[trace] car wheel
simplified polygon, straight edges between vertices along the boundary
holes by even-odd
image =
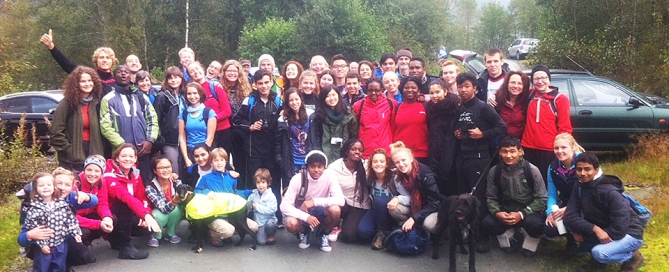
[[[521,60],[521,55],[519,51],[516,51],[516,55],[515,56],[516,60]]]
[[[506,54],[507,58],[511,58],[511,51],[507,51],[507,56]]]

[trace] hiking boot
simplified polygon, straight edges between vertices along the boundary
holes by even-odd
[[[341,231],[341,228],[335,226],[331,232],[328,236],[328,241],[331,242],[336,242]]]
[[[321,236],[321,244],[320,249],[325,252],[330,252],[332,249],[330,245],[329,239],[329,235],[327,234],[325,234]]]
[[[593,258],[591,258],[588,263],[578,268],[577,272],[583,272],[594,271],[605,266],[606,265],[598,262]]]
[[[579,243],[572,239],[568,239],[566,245],[566,251],[569,253],[575,254],[577,251],[579,247]]]
[[[126,246],[124,246],[119,249],[118,259],[130,259],[134,260],[145,259],[150,255],[147,251],[138,249],[132,244]]]
[[[633,255],[631,259],[623,263],[623,264],[620,269],[621,272],[632,272],[637,271],[637,270],[643,263],[645,259],[639,250],[635,250]]]
[[[478,241],[476,249],[476,252],[481,253],[486,253],[490,251],[490,241],[488,236],[486,235],[482,235],[480,240]]]
[[[157,238],[155,238],[152,234],[149,240],[148,239],[147,245],[148,247],[157,248],[159,246],[159,242]]]
[[[386,233],[383,231],[377,231],[372,243],[372,249],[375,250],[379,250],[384,249],[383,243],[386,237]]]
[[[310,245],[309,240],[310,236],[310,232],[306,232],[304,233],[300,233],[299,236],[300,242],[297,246],[301,249],[305,249],[309,247]]]

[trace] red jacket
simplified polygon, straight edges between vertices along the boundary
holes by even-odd
[[[368,96],[353,105],[353,111],[358,118],[359,126],[358,136],[364,145],[363,159],[367,159],[376,148],[384,148],[390,155],[390,145],[392,141],[391,116],[393,108],[397,107],[397,102],[388,99],[385,95],[380,95],[376,102],[371,101]],[[360,112],[362,106],[362,113]]]
[[[572,133],[572,127],[570,117],[570,105],[569,98],[564,94],[559,94],[557,87],[549,87],[553,90],[544,94],[536,93],[529,105],[527,111],[526,127],[523,136],[521,144],[523,147],[546,151],[553,151],[553,143],[556,136],[561,133]],[[550,103],[551,100],[555,100],[556,113],[554,113]]]
[[[97,214],[101,219],[107,217],[112,217],[112,214],[109,208],[108,195],[107,188],[104,179],[99,180],[95,185],[91,185],[86,179],[85,175],[83,172],[79,175],[81,182],[80,191],[98,196],[98,204],[96,207],[87,209],[81,209],[77,211],[77,219],[81,227],[87,228],[93,230],[99,230],[101,220],[87,218],[87,216]]]
[[[113,206],[115,203],[120,202],[125,203],[136,215],[142,219],[148,214],[152,212],[149,202],[145,194],[145,188],[143,185],[139,170],[133,168],[130,173],[130,178],[126,177],[111,158],[107,162],[106,170],[102,177],[103,181],[107,186],[109,206]],[[123,217],[118,220],[125,220]]]
[[[209,81],[205,81],[205,83],[201,84],[207,96],[207,98],[204,103],[206,107],[211,108],[216,113],[217,125],[216,131],[219,131],[227,129],[231,127],[230,119],[232,116],[232,112],[228,97],[225,91],[220,85],[219,83],[214,83],[216,93],[218,97],[218,101],[212,94],[211,88],[211,84]]]
[[[404,102],[398,104],[395,108],[393,115],[393,142],[402,140],[407,148],[411,149],[414,156],[420,158],[427,158],[428,154],[428,137],[427,117],[424,104],[420,102],[410,103]]]
[[[507,102],[502,105],[500,105],[498,113],[502,119],[507,124],[508,130],[507,135],[516,137],[518,138],[522,138],[525,129],[526,123],[526,117],[522,110],[522,106],[520,103],[516,103],[513,107]]]

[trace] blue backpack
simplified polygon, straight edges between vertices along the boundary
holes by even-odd
[[[251,119],[251,115],[253,107],[255,106],[255,102],[256,98],[255,96],[249,96],[248,100],[249,112],[248,110],[249,119]],[[275,103],[277,108],[280,108],[282,104],[281,96],[277,95],[275,97]]]
[[[410,232],[405,232],[401,229],[396,229],[387,236],[383,243],[387,251],[393,252],[399,255],[404,255],[415,256],[420,255],[425,252],[428,241],[427,238],[427,234],[425,230],[416,226]]]

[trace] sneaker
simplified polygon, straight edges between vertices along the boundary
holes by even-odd
[[[329,235],[327,234],[325,234],[321,236],[321,244],[320,249],[325,252],[330,252],[332,249],[330,245],[329,239]]]
[[[310,235],[309,231],[304,233],[300,233],[299,236],[300,242],[297,246],[301,249],[305,249],[309,247],[310,245],[309,241]]]
[[[331,242],[336,242],[338,238],[339,233],[340,235],[341,229],[338,227],[336,225],[328,236],[328,241]]]
[[[169,236],[168,241],[173,244],[177,244],[181,243],[181,238],[179,236],[173,235],[175,236]]]
[[[372,243],[372,249],[375,250],[379,250],[384,249],[383,243],[386,237],[386,233],[383,231],[377,231]]]
[[[534,258],[536,256],[536,252],[535,251],[531,251],[527,249],[523,249],[522,251],[522,255],[526,258]]]
[[[159,246],[159,242],[152,234],[149,240],[148,239],[147,245],[148,247],[157,248]]]

